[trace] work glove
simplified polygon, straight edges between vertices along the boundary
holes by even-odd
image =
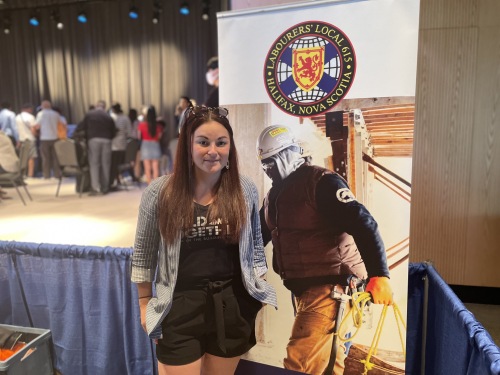
[[[389,279],[386,277],[372,277],[368,283],[366,287],[366,292],[370,293],[372,297],[373,303],[378,304],[393,305],[393,294],[392,289],[390,285]]]

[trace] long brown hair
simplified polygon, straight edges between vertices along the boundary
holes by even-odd
[[[172,244],[177,237],[180,231],[185,231],[192,228],[194,217],[193,213],[195,204],[193,200],[195,185],[194,168],[192,156],[192,138],[196,129],[207,122],[214,121],[222,125],[228,132],[230,136],[229,169],[223,168],[218,182],[215,188],[215,197],[208,211],[207,223],[217,218],[221,218],[230,224],[231,231],[228,235],[228,241],[234,243],[238,242],[240,234],[246,219],[246,207],[239,176],[237,151],[235,146],[232,129],[226,116],[228,111],[221,108],[191,107],[186,112],[185,119],[179,137],[173,173],[169,180],[160,193],[159,202],[159,230],[167,244]]]
[[[155,107],[151,105],[152,106],[149,106],[147,110],[146,119],[148,126],[148,132],[150,136],[154,139],[156,135],[157,125],[157,119]]]

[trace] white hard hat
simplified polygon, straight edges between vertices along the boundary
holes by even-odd
[[[280,125],[273,125],[265,128],[261,133],[257,141],[257,155],[260,160],[268,158],[289,147],[294,145],[299,146],[298,142],[290,128]]]

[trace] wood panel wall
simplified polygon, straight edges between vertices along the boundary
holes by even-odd
[[[414,140],[410,242],[410,261],[415,262],[430,260],[448,284],[500,287],[500,181],[500,0],[421,0]]]

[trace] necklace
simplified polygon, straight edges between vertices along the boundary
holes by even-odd
[[[193,197],[193,202],[200,205],[205,206],[207,206],[213,203],[214,199],[214,197],[212,197],[206,202],[202,201],[204,200],[198,201]]]

